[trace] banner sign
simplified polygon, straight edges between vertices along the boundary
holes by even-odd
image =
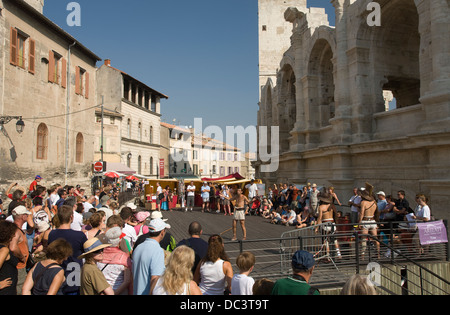
[[[426,245],[442,243],[448,243],[447,231],[442,219],[439,221],[428,222],[422,223],[416,223],[419,231],[419,237],[421,245]]]
[[[164,159],[160,159],[159,164],[159,176],[160,178],[164,178],[165,176],[165,161]]]

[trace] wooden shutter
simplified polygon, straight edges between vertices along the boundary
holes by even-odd
[[[80,68],[78,67],[76,67],[76,71],[75,84],[75,93],[77,94],[81,94],[80,77]]]
[[[49,52],[49,64],[48,69],[49,71],[48,76],[48,81],[54,83],[56,79],[55,76],[55,58],[54,53],[51,49]]]
[[[62,58],[62,65],[61,82],[61,86],[64,88],[68,87],[67,86],[67,63],[66,59]]]
[[[85,74],[85,98],[88,99],[89,97],[89,74],[87,71]]]
[[[35,42],[34,40],[30,38],[29,43],[29,72],[33,74],[35,74],[35,59],[36,61],[35,54]]]
[[[10,63],[13,65],[17,65],[17,60],[18,54],[17,50],[18,42],[18,34],[17,29],[13,28],[11,28],[10,48]]]

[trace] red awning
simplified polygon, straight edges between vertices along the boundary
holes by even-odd
[[[224,177],[218,178],[203,178],[200,180],[205,181],[213,181],[230,180],[234,179],[238,180],[245,179],[239,173],[235,173]]]

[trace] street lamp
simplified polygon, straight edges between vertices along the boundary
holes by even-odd
[[[13,120],[17,120],[16,126],[16,130],[20,135],[23,131],[25,126],[23,119],[22,121],[22,116],[0,116],[0,129],[5,135],[6,130],[4,129],[4,125],[5,125],[11,121]]]

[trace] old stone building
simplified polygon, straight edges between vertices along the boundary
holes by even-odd
[[[93,121],[96,102],[96,64],[100,58],[43,15],[44,0],[1,0],[0,5],[0,115],[3,119],[7,116],[21,116],[25,125],[23,133],[15,132],[16,119],[0,126],[0,171],[1,185],[12,181],[27,182],[39,173],[44,179],[43,183],[59,182],[63,184],[69,176],[71,183],[90,174],[94,148],[94,124],[86,123]]]
[[[294,4],[276,0],[270,5],[283,9],[283,15],[277,10],[271,10],[272,19],[260,20],[260,42],[261,94],[258,121],[259,126],[280,126],[280,142],[279,169],[272,173],[260,173],[262,162],[256,162],[257,176],[269,183],[287,181],[301,184],[309,182],[335,187],[342,200],[350,196],[353,187],[362,186],[367,180],[378,189],[394,195],[401,189],[405,190],[407,199],[414,206],[415,193],[424,193],[429,197],[432,213],[437,217],[450,218],[447,206],[450,201],[450,50],[450,3],[446,0],[332,0],[336,15],[335,26],[330,26],[324,8],[307,8],[306,0],[299,0]],[[272,49],[279,58],[275,66],[267,61],[264,38],[277,30],[279,39],[271,42]],[[368,5],[374,2],[380,5],[380,26],[371,26],[372,10],[368,10]],[[265,0],[260,0],[260,18],[269,15]],[[387,107],[385,103],[387,93],[393,96],[392,107]],[[281,32],[286,22],[291,25],[291,33]],[[290,42],[288,49],[282,43],[288,38]]]
[[[106,59],[104,63],[97,71],[97,100],[99,104],[103,102],[104,112],[103,122],[104,126],[103,141],[103,160],[116,165],[122,164],[135,171],[137,175],[156,178],[158,174],[158,165],[160,153],[160,123],[161,118],[160,103],[161,99],[169,99],[167,96],[153,89],[146,84],[121,70],[112,67],[110,59]],[[97,133],[95,149],[97,159],[101,158],[101,133],[99,117],[100,113],[97,108]]]

